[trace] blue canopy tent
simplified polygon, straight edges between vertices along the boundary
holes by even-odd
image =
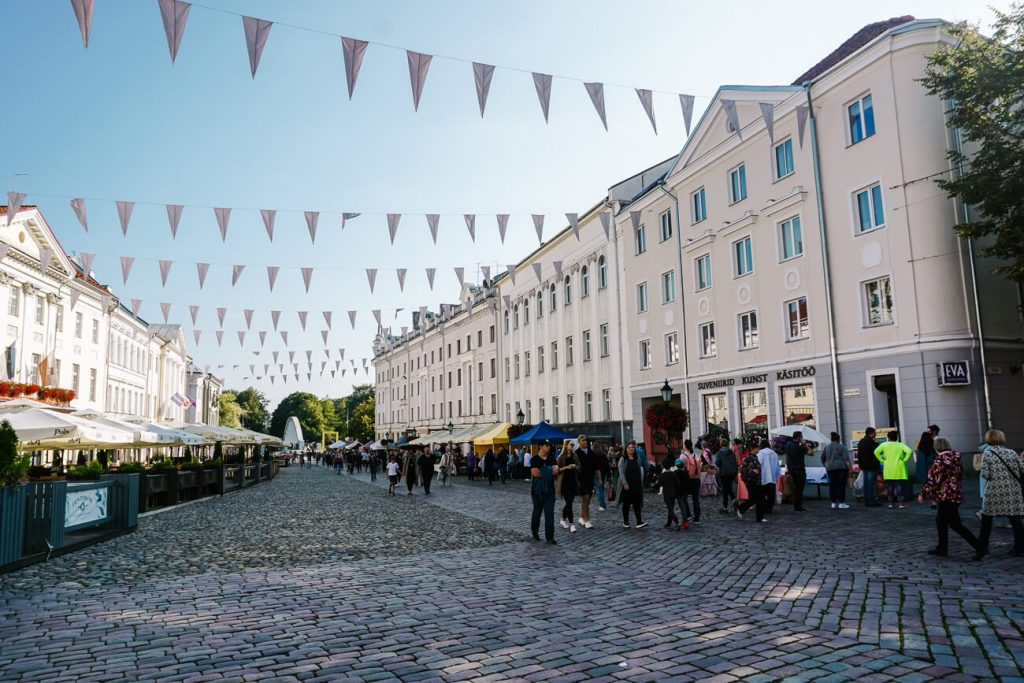
[[[565,433],[553,427],[546,422],[542,421],[523,434],[513,438],[508,442],[512,445],[527,445],[538,444],[548,441],[555,443],[560,443],[566,439],[573,439],[576,435]]]

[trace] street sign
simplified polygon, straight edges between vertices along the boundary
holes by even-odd
[[[938,364],[939,374],[939,386],[963,386],[971,384],[969,361],[963,360],[961,361],[945,361]]]

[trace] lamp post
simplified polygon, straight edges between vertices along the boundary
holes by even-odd
[[[663,400],[666,404],[670,403],[673,393],[673,388],[668,384],[667,377],[661,389],[661,396]]]
[[[652,437],[655,443],[665,447],[667,456],[671,460],[675,461],[675,450],[672,445],[672,440],[669,433],[660,429],[652,429]],[[662,400],[665,406],[669,406],[673,395],[673,390],[666,378],[664,383],[660,390]]]
[[[517,423],[520,427],[524,424],[525,420],[525,415],[520,407],[516,415]]]

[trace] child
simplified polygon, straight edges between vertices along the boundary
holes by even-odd
[[[388,493],[393,496],[395,495],[395,491],[399,478],[399,467],[394,455],[390,455],[387,466],[387,471],[389,482],[389,488]]]

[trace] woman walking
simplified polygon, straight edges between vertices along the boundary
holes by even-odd
[[[417,470],[415,454],[409,449],[404,455],[402,472],[407,488],[407,495],[411,496],[413,489],[417,483]]]
[[[564,503],[560,524],[564,528],[569,529],[571,533],[576,533],[576,528],[573,507],[574,500],[579,490],[580,461],[570,444],[566,443],[562,449],[556,461],[558,468],[556,479],[556,488]]]
[[[821,455],[821,461],[826,470],[828,476],[830,501],[832,509],[848,509],[849,505],[846,502],[847,483],[852,466],[847,449],[840,441],[840,434],[831,431],[830,438],[830,443],[825,446]]]
[[[450,450],[445,450],[440,459],[440,470],[442,478],[442,487],[448,487],[452,485],[452,481],[451,480],[454,475],[454,459]]]
[[[629,514],[631,506],[637,523],[637,529],[645,528],[648,524],[642,520],[643,491],[642,486],[645,476],[640,460],[637,454],[636,441],[629,441],[618,464],[620,491],[619,495],[621,501],[623,516],[623,528],[631,528]]]
[[[915,472],[915,479],[923,485],[927,480],[929,471],[937,456],[937,450],[935,444],[935,437],[930,430],[922,433],[917,445],[915,452],[916,463]],[[932,508],[936,507],[935,501],[932,501]]]
[[[765,509],[761,483],[762,477],[760,461],[758,457],[760,447],[755,443],[740,462],[740,476],[748,495],[747,499],[742,502],[734,502],[734,507],[737,517],[742,520],[743,514],[753,506],[756,512],[756,518],[758,522],[764,521]]]
[[[681,457],[688,476],[688,487],[682,494],[685,501],[688,496],[692,504],[687,506],[693,515],[688,520],[699,524],[701,516],[700,496],[701,490],[701,470],[700,459],[694,452],[692,443],[688,438],[684,443],[684,449]]]
[[[960,453],[953,451],[947,439],[941,437],[934,441],[936,456],[928,472],[927,478],[918,497],[918,502],[923,503],[925,498],[930,498],[937,507],[936,523],[938,534],[938,545],[927,553],[932,555],[943,556],[948,555],[948,532],[951,528],[967,541],[979,556],[984,554],[977,538],[963,525],[959,513],[959,506],[964,500],[962,485],[964,475]]]
[[[701,441],[700,468],[701,468],[700,481],[700,495],[706,497],[713,497],[718,496],[717,469],[714,463],[714,457],[712,451],[712,445],[717,442],[714,440]]]
[[[981,475],[986,483],[982,509],[981,530],[976,558],[980,560],[987,554],[994,516],[1007,516],[1013,529],[1014,546],[1012,551],[1014,555],[1024,555],[1024,526],[1021,519],[1024,514],[1024,464],[1018,454],[1007,447],[1005,434],[999,430],[989,430],[985,435],[985,441],[989,448],[982,454]]]

